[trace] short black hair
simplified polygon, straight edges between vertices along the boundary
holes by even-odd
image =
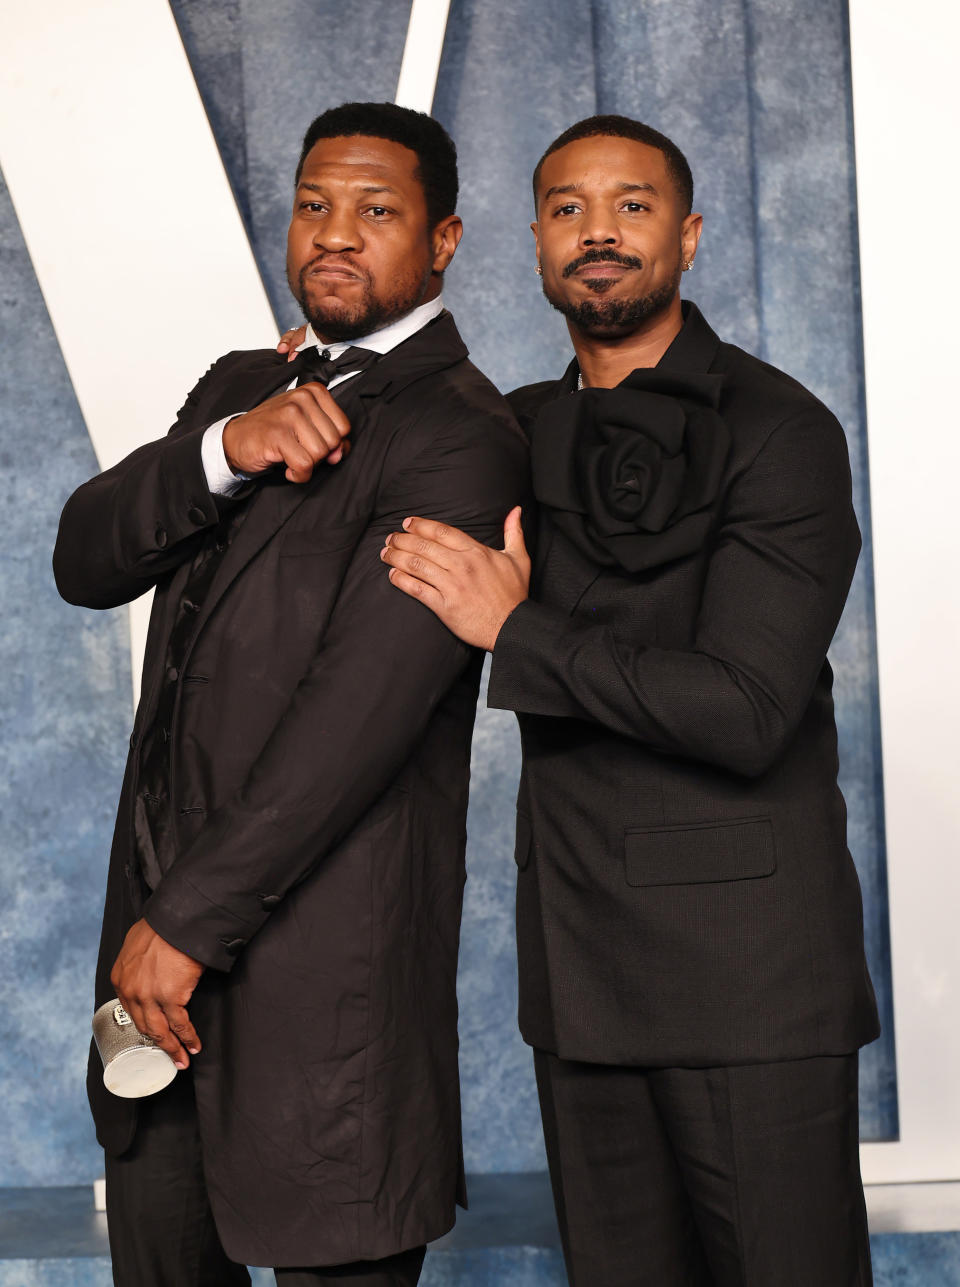
[[[316,142],[322,139],[355,136],[365,136],[385,139],[400,144],[415,153],[418,162],[416,174],[425,192],[428,217],[431,228],[448,215],[455,213],[459,187],[456,146],[441,124],[427,114],[386,102],[348,102],[326,111],[316,118],[306,130],[294,183],[299,184],[306,157]]]
[[[677,189],[686,215],[692,211],[694,189],[692,172],[685,156],[671,139],[649,126],[631,118],[614,114],[602,114],[586,118],[569,127],[550,144],[538,162],[533,175],[533,194],[536,208],[540,176],[544,162],[552,153],[577,140],[600,136],[620,137],[635,140],[661,151],[665,158],[668,172]]]

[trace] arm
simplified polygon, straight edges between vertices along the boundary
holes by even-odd
[[[113,468],[85,483],[69,499],[63,511],[52,563],[58,591],[69,602],[93,608],[110,608],[139,597],[155,585],[159,579],[195,555],[205,534],[237,500],[211,492],[203,451],[210,420],[198,424],[200,403],[215,373],[222,380],[226,358],[215,364],[192,390],[167,436],[137,449]],[[310,383],[270,398],[252,410],[227,420],[221,442],[226,463],[239,474],[255,475],[282,463],[289,483],[306,483],[320,459],[335,465],[346,452],[349,421],[321,384]]]
[[[798,418],[780,425],[732,488],[708,566],[694,639],[689,649],[663,649],[630,642],[608,628],[519,597],[494,640],[488,704],[521,712],[587,720],[663,752],[702,760],[748,775],[760,775],[775,762],[793,735],[808,704],[845,601],[859,548],[859,535],[851,504],[849,466],[843,433],[831,417]]]
[[[294,692],[286,710],[235,796],[216,811],[154,892],[145,909],[146,921],[169,943],[205,964],[228,971],[242,947],[269,917],[271,905],[308,874],[355,825],[396,776],[419,741],[433,712],[469,660],[469,650],[420,605],[395,593],[383,575],[378,553],[386,534],[411,507],[420,507],[466,525],[481,539],[493,539],[507,507],[524,488],[522,444],[492,422],[477,433],[475,420],[469,431],[448,426],[381,491],[379,513],[356,548],[316,658]]]
[[[221,504],[209,493],[200,454],[204,427],[196,424],[197,405],[221,371],[225,358],[214,364],[189,394],[167,436],[136,450],[115,466],[92,479],[73,492],[63,511],[53,558],[53,569],[58,591],[68,602],[92,608],[109,608],[137,598],[196,551],[205,530],[219,521]]]

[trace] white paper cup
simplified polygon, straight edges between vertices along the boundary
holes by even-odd
[[[152,1095],[167,1086],[177,1073],[177,1068],[170,1056],[156,1045],[152,1039],[140,1033],[118,1000],[114,999],[99,1007],[93,1018],[93,1036],[104,1065],[103,1083],[111,1093],[123,1098],[138,1098]]]

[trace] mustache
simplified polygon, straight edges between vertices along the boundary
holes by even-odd
[[[563,270],[562,277],[567,278],[572,275],[582,267],[591,264],[610,262],[629,268],[640,269],[644,266],[642,260],[634,256],[624,255],[610,248],[602,248],[598,247],[587,251],[581,256],[567,264]]]

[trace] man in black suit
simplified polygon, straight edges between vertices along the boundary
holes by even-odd
[[[377,551],[406,513],[424,510],[492,540],[526,484],[526,447],[507,405],[471,363],[439,291],[460,237],[455,147],[431,118],[386,104],[347,104],[316,119],[305,137],[288,240],[288,278],[312,328],[295,364],[270,350],[227,354],[194,387],[169,434],[78,489],[65,508],[53,563],[60,592],[71,602],[107,609],[156,588],[138,709],[113,844],[96,991],[98,1006],[117,993],[133,1018],[183,1069],[168,1089],[138,1104],[109,1095],[95,1054],[87,1081],[99,1137],[107,1152],[107,1199],[115,1282],[130,1287],[249,1283],[245,1263],[273,1266],[285,1287],[311,1283],[415,1284],[427,1242],[450,1227],[462,1186],[455,987],[471,734],[481,659],[420,605],[396,594],[383,577]]]
[[[532,577],[516,510],[507,519],[503,553],[489,550],[444,523],[409,519],[382,551],[395,586],[430,606],[460,638],[492,651],[489,704],[518,712],[524,753],[517,831],[520,1026],[534,1053],[549,1162],[570,1281],[578,1287],[863,1287],[872,1280],[858,1157],[857,1050],[879,1031],[864,954],[860,889],[846,845],[828,652],[860,550],[844,434],[829,411],[794,380],[717,337],[695,306],[679,299],[680,273],[693,265],[700,233],[688,164],[671,140],[626,117],[595,117],[574,126],[550,146],[535,173],[537,267],[547,299],[565,314],[576,356],[561,380],[520,389],[510,400],[530,433],[539,522]]]

